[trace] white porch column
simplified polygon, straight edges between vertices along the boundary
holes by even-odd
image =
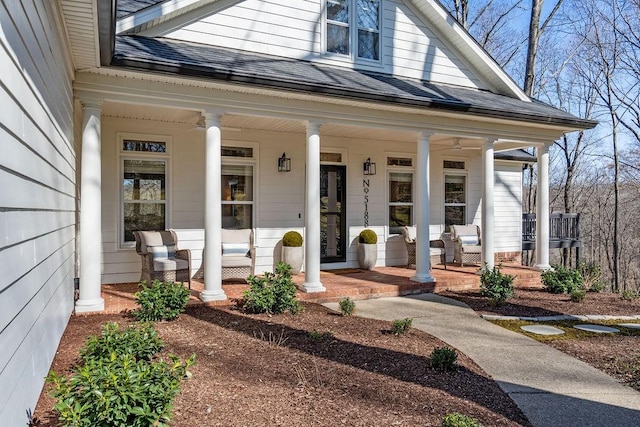
[[[104,311],[104,300],[101,296],[101,268],[102,246],[101,223],[101,111],[102,103],[98,101],[82,101],[82,134],[80,192],[80,234],[79,238],[80,278],[80,292],[75,308],[77,313]]]
[[[483,184],[482,191],[482,206],[481,229],[481,256],[482,268],[486,267],[493,270],[494,264],[494,255],[495,251],[494,244],[494,147],[494,139],[487,139],[482,146],[482,180]]]
[[[416,180],[415,198],[416,240],[416,273],[410,280],[422,283],[430,283],[435,282],[435,278],[430,274],[430,200],[429,155],[429,143],[430,133],[426,132],[421,132],[418,137],[417,144],[417,160],[415,182]]]
[[[220,123],[221,115],[207,111],[204,115],[206,123],[205,156],[205,213],[204,224],[205,228],[204,249],[204,277],[205,287],[199,298],[204,302],[218,300],[223,300],[227,298],[222,288],[221,229],[222,224],[221,195],[221,128]]]
[[[321,246],[320,225],[320,146],[319,123],[309,122],[307,126],[306,171],[306,185],[305,234],[305,281],[302,286],[302,290],[309,293],[316,292],[322,292],[326,290],[320,281],[320,250]]]
[[[551,268],[549,262],[549,161],[549,151],[550,143],[537,148],[537,172],[538,176],[537,187],[536,214],[536,263],[535,268],[541,270],[546,270]]]

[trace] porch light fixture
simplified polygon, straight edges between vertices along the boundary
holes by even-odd
[[[278,172],[290,172],[291,170],[291,159],[287,157],[286,158],[286,153],[283,152],[282,156],[279,158],[277,163],[278,165]]]
[[[363,174],[366,175],[375,175],[376,173],[376,163],[372,163],[368,157],[367,159],[363,165]]]

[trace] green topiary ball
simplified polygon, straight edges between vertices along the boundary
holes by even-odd
[[[303,242],[303,238],[302,238],[301,234],[295,231],[290,231],[286,233],[285,233],[283,237],[283,246],[290,247],[298,247],[302,246]]]
[[[369,244],[376,244],[377,242],[377,236],[375,232],[369,229],[364,229],[359,235],[359,241],[360,243]]]

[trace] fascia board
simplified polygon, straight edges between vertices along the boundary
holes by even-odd
[[[117,34],[127,33],[128,34],[136,34],[141,30],[177,17],[202,6],[214,3],[219,0],[169,0],[141,10],[125,17],[117,21],[115,30]]]

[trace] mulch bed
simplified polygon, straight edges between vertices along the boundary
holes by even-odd
[[[247,315],[230,308],[198,306],[190,308],[174,322],[159,322],[156,327],[167,346],[165,351],[185,357],[196,353],[196,365],[191,369],[193,377],[184,381],[181,392],[176,401],[172,426],[296,426],[300,425],[393,426],[439,425],[444,414],[456,411],[475,417],[484,425],[499,426],[530,425],[520,410],[478,366],[464,355],[459,355],[460,370],[443,374],[430,368],[429,355],[434,348],[445,346],[442,342],[423,332],[412,330],[405,336],[395,336],[389,332],[390,323],[371,319],[340,316],[318,305],[305,304],[305,311],[297,315]],[[51,369],[59,373],[67,372],[76,360],[78,352],[87,335],[99,333],[102,324],[108,321],[127,323],[132,320],[124,315],[72,316]],[[35,412],[39,426],[58,426],[52,409],[53,401],[45,387]]]
[[[481,296],[479,291],[445,291],[438,294],[465,302],[479,314],[491,314],[530,317],[548,316],[565,314],[570,315],[640,315],[640,299],[625,301],[618,294],[608,293],[587,293],[585,299],[579,303],[572,302],[568,294],[552,294],[541,290],[531,289],[516,289],[515,297],[509,299],[503,306],[494,306],[489,299]]]

